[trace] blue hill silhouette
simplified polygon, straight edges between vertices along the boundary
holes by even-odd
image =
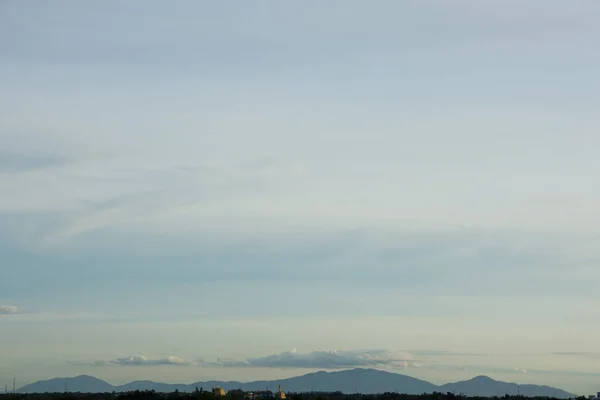
[[[351,369],[334,372],[317,372],[280,380],[247,382],[223,381],[196,382],[191,384],[169,384],[150,381],[136,381],[120,386],[115,386],[94,377],[83,375],[71,378],[57,378],[33,383],[20,388],[18,392],[25,393],[64,392],[66,387],[70,392],[122,392],[130,390],[154,390],[158,392],[172,392],[176,390],[183,392],[191,392],[197,388],[211,389],[212,387],[219,386],[227,390],[238,389],[252,391],[269,389],[274,391],[280,384],[287,392],[335,392],[372,394],[388,392],[415,394],[438,392],[451,392],[464,395],[489,397],[519,394],[526,396],[544,396],[560,398],[571,398],[576,396],[563,390],[546,386],[526,385],[497,381],[485,376],[479,376],[472,379],[439,386],[423,380],[400,374],[373,369]]]

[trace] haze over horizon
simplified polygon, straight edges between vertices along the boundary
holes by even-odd
[[[485,374],[499,380],[556,386],[581,395],[600,391],[600,185],[600,79],[599,1],[415,1],[193,2],[63,0],[59,2],[0,1],[0,343],[0,385],[66,376],[88,374],[116,384],[138,379],[174,382],[275,379],[317,371],[372,366],[441,384]]]

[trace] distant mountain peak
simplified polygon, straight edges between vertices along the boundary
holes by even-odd
[[[471,380],[476,381],[483,381],[496,382],[495,380],[485,375],[478,375],[471,379]]]
[[[101,380],[95,377],[89,375],[83,374],[76,376],[72,378],[64,378],[67,379],[86,379],[98,381],[102,381]]]

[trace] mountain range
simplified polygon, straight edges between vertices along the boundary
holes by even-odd
[[[132,390],[154,390],[158,392],[172,392],[176,390],[183,392],[190,392],[198,388],[210,389],[216,385],[227,390],[238,389],[253,391],[269,389],[274,391],[280,384],[286,392],[335,392],[373,394],[377,393],[392,392],[415,394],[438,392],[449,392],[471,396],[489,397],[520,394],[526,396],[543,396],[559,398],[572,398],[576,396],[560,389],[547,386],[527,385],[497,381],[485,376],[478,376],[469,380],[446,384],[439,386],[426,381],[404,375],[379,370],[361,368],[334,372],[318,372],[280,380],[247,382],[225,381],[210,381],[187,384],[171,384],[148,381],[136,381],[120,386],[114,386],[104,381],[91,376],[83,375],[71,378],[58,378],[32,383],[19,389],[18,393],[64,392],[65,388],[70,392],[122,392]]]

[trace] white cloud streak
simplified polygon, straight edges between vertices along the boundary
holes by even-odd
[[[126,366],[147,366],[170,365],[189,365],[191,364],[182,359],[178,357],[174,356],[169,356],[165,358],[159,359],[149,359],[142,355],[136,355],[127,357],[115,359],[107,362],[111,364],[116,364]]]
[[[72,161],[66,157],[54,155],[22,154],[16,153],[0,152],[0,172],[20,172],[45,169],[55,167],[60,167],[68,164]]]
[[[167,357],[159,359],[150,359],[143,355],[133,355],[110,360],[79,361],[70,361],[69,364],[74,365],[99,366],[115,365],[128,366],[153,366],[172,365],[189,366],[193,364],[179,357],[173,356],[171,355]]]
[[[16,306],[10,305],[0,305],[0,315],[12,315],[21,314],[22,312],[20,308]]]
[[[250,357],[242,360],[219,358],[215,361],[207,361],[202,358],[190,361],[172,355],[161,359],[150,359],[142,355],[135,355],[109,360],[97,360],[90,362],[70,362],[74,365],[89,365],[100,366],[111,365],[134,366],[152,366],[171,365],[203,367],[247,368],[251,367],[264,368],[296,368],[319,369],[339,369],[361,367],[399,367],[403,368],[418,367],[411,354],[404,352],[395,352],[387,350],[320,350],[307,353],[299,353],[294,349],[287,352],[257,357]]]
[[[414,361],[411,355],[407,353],[397,353],[385,350],[359,350],[355,351],[341,350],[330,350],[315,351],[308,353],[299,353],[293,350],[287,352],[259,357],[252,357],[241,360],[224,359],[220,358],[215,362],[205,362],[204,365],[214,365],[226,367],[251,367],[274,368],[298,368],[321,369],[336,369],[357,367],[408,366],[412,365]]]

